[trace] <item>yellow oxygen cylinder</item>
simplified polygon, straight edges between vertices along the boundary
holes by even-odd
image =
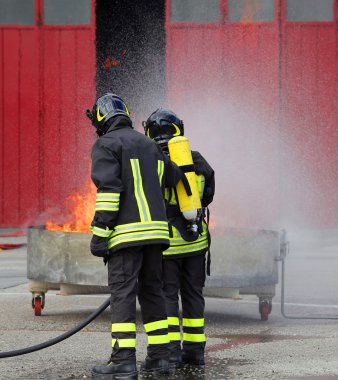
[[[198,215],[198,210],[202,207],[197,185],[196,176],[194,169],[192,156],[189,141],[188,139],[182,136],[178,136],[169,140],[168,145],[169,153],[171,160],[177,164],[184,172],[191,189],[191,195],[188,194],[182,180],[180,180],[176,187],[177,196],[180,209],[183,215],[188,221],[195,222]]]

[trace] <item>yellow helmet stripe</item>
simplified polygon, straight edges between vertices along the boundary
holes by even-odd
[[[124,107],[126,112],[129,117],[130,114],[128,108],[124,102],[123,103]]]
[[[100,107],[98,107],[97,110],[97,119],[99,122],[103,120],[108,114],[107,112],[106,114],[102,116],[100,114],[100,110],[99,112]]]
[[[174,123],[171,124],[175,127],[176,132],[172,135],[174,136],[178,136],[182,133],[181,132],[178,126]]]

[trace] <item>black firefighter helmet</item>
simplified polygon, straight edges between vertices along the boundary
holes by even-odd
[[[114,94],[110,93],[106,93],[106,94],[98,98],[93,107],[91,112],[88,108],[86,114],[91,121],[93,125],[96,129],[99,136],[101,136],[107,132],[107,121],[117,116],[125,116],[129,118],[129,112],[128,108],[123,100],[118,96]]]
[[[167,147],[168,141],[172,138],[176,136],[184,136],[184,125],[182,120],[172,111],[168,109],[163,108],[159,108],[151,114],[147,120],[142,123],[146,135],[152,139],[160,145],[162,149],[167,151]]]

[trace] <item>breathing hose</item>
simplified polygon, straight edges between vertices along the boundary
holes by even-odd
[[[52,339],[42,343],[32,346],[21,349],[10,351],[4,352],[0,352],[0,358],[5,358],[17,356],[26,354],[30,353],[49,347],[62,341],[68,338],[78,332],[86,326],[102,313],[110,304],[110,298],[108,298],[103,304],[92,313],[84,320],[74,327],[66,332]]]

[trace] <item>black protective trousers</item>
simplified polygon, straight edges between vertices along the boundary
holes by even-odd
[[[168,358],[169,346],[165,301],[162,289],[162,252],[163,250],[161,245],[146,245],[140,246],[125,248],[111,254],[108,263],[108,280],[111,297],[111,301],[110,305],[112,326],[112,361],[116,363],[135,361],[135,352],[136,348],[129,344],[130,341],[135,341],[136,335],[136,330],[128,329],[131,331],[116,331],[123,329],[123,326],[132,326],[136,324],[136,298],[137,294],[140,305],[143,323],[148,335],[148,343],[147,354],[152,359]],[[115,326],[115,331],[113,331],[113,326]],[[126,347],[123,342],[127,342]]]
[[[204,325],[204,315],[205,303],[203,293],[206,275],[205,270],[205,253],[200,255],[181,258],[172,258],[163,260],[163,277],[164,283],[163,287],[166,300],[166,307],[169,324],[169,332],[170,342],[170,350],[171,354],[180,354],[182,348],[184,352],[192,354],[203,354],[205,346]],[[179,292],[181,296],[182,312],[182,319],[179,323],[175,323],[175,319],[179,320]],[[183,348],[181,345],[181,341],[178,334],[181,330],[180,325],[183,330]],[[196,324],[192,323],[197,320]]]

